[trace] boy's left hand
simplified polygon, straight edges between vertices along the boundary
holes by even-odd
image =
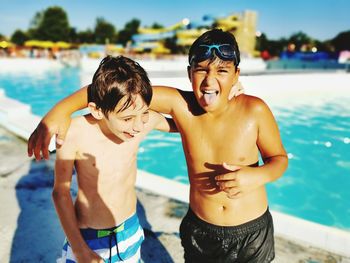
[[[231,89],[229,94],[228,99],[230,100],[234,97],[240,96],[239,95],[244,93],[244,88],[239,80]]]
[[[227,193],[228,198],[233,198],[231,199],[240,198],[244,194],[249,192],[255,189],[260,185],[257,177],[256,173],[252,172],[257,168],[243,166],[229,165],[223,162],[223,167],[230,172],[225,174],[216,176],[215,179],[220,190],[221,190]]]

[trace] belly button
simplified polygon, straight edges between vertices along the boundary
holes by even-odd
[[[223,205],[221,208],[222,211],[225,211],[226,209],[225,205],[224,207]]]

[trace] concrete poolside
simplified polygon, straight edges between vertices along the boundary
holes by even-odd
[[[51,198],[51,189],[53,181],[53,155],[50,161],[36,162],[26,156],[26,143],[0,127],[0,201],[0,209],[1,213],[0,218],[1,234],[2,238],[0,242],[0,262],[54,262],[59,255],[63,239],[63,234],[54,210]],[[178,229],[181,219],[187,210],[187,203],[179,201],[139,188],[137,192],[139,202],[138,212],[145,229],[146,239],[143,245],[143,262],[183,262],[182,257],[183,253],[178,234]],[[350,258],[342,256],[320,249],[311,247],[307,244],[300,241],[296,242],[276,235],[276,258],[274,262],[301,262],[325,262],[329,263],[338,262],[350,263]]]

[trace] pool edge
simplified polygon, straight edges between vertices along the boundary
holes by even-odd
[[[307,245],[318,248],[347,257],[350,257],[350,232],[335,228],[326,226],[313,222],[293,216],[272,210],[271,213],[273,217],[275,234],[282,237],[295,241],[303,242]],[[188,203],[189,191],[189,185],[174,181],[139,169],[136,182],[136,187],[148,190],[157,194],[165,196],[180,201]]]

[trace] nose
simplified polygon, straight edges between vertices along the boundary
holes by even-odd
[[[142,120],[140,119],[142,118],[136,118],[133,124],[133,131],[137,132],[141,132],[143,130],[144,126],[144,124]]]
[[[211,86],[212,83],[215,82],[216,77],[214,73],[210,71],[209,72],[208,71],[204,80],[204,84],[208,85],[206,86]]]

